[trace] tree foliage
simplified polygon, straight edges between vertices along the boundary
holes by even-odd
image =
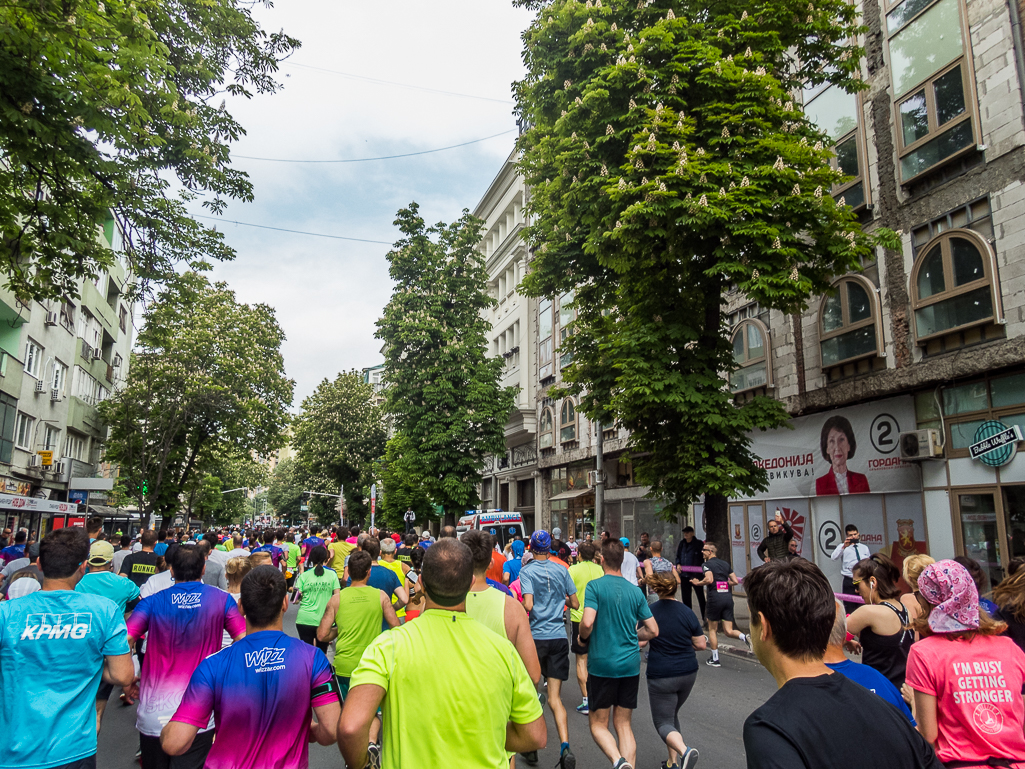
[[[240,304],[223,283],[211,284],[204,275],[190,271],[169,285],[146,310],[125,387],[99,406],[101,416],[110,429],[104,460],[118,464],[127,489],[147,519],[152,512],[170,513],[189,503],[185,494],[208,475],[223,480],[246,477],[248,470],[242,465],[254,456],[266,456],[282,444],[295,382],[285,376],[280,348],[284,335],[270,306]],[[215,483],[207,481],[207,493]]]
[[[418,481],[429,498],[452,514],[477,504],[485,456],[505,452],[504,429],[515,398],[515,390],[500,386],[503,360],[485,356],[490,325],[481,313],[495,303],[486,291],[487,273],[478,247],[483,223],[465,211],[457,222],[426,227],[415,203],[399,211],[396,223],[403,235],[389,254],[390,274],[395,285],[376,334],[385,344],[386,411],[394,417],[396,432],[402,437],[401,450],[388,470]]]
[[[521,137],[521,169],[531,190],[527,239],[534,253],[524,290],[537,297],[575,290],[576,332],[565,344],[574,361],[563,373],[566,391],[580,396],[580,408],[589,418],[630,428],[637,479],[668,501],[663,514],[673,518],[701,495],[750,495],[766,488],[766,476],[749,451],[751,431],[783,426],[789,418],[779,402],[766,396],[735,404],[726,377],[736,366],[722,310],[726,291],[734,287],[764,307],[792,314],[804,310],[809,297],[827,291],[834,276],[858,269],[877,243],[862,232],[852,211],[829,192],[844,176],[830,167],[829,137],[808,121],[792,95],[806,85],[831,82],[851,92],[861,89],[857,10],[846,0],[700,1],[557,0],[549,4],[523,2],[540,11],[524,35],[527,77],[516,86],[518,107],[529,127]]]
[[[361,371],[351,370],[340,374],[332,381],[324,379],[310,396],[303,400],[301,412],[295,421],[293,439],[296,456],[296,476],[307,490],[336,494],[341,484],[344,489],[347,518],[361,519],[369,514],[369,506],[362,501],[368,497],[373,478],[374,463],[385,451],[386,434],[383,413],[372,401],[373,393],[372,385],[365,383]],[[315,497],[310,501],[311,509],[322,522],[338,521],[338,517],[334,510],[337,499]]]
[[[277,63],[298,47],[298,41],[280,32],[266,33],[253,17],[249,0],[61,0],[11,0],[0,7],[0,257],[4,271],[17,295],[39,299],[76,295],[78,279],[95,275],[114,260],[114,250],[96,235],[112,213],[125,235],[124,252],[141,281],[168,279],[179,261],[194,263],[199,258],[228,259],[234,255],[219,233],[200,224],[185,211],[189,203],[201,199],[209,212],[220,213],[229,199],[252,200],[252,186],[246,174],[231,168],[229,147],[245,130],[226,110],[222,94],[245,97],[277,90]]]
[[[382,483],[383,495],[381,505],[384,522],[398,530],[404,530],[404,515],[407,509],[412,508],[416,516],[417,523],[421,525],[438,517],[427,490],[425,480],[422,476],[414,474],[420,470],[414,463],[405,460],[406,453],[410,451],[408,439],[403,434],[397,434],[388,441],[384,458],[379,473]]]
[[[289,521],[295,520],[301,517],[302,496],[304,489],[297,476],[295,458],[289,457],[278,463],[274,470],[270,475],[268,491],[268,503],[276,516]]]

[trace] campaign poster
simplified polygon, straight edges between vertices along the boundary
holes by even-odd
[[[913,400],[909,395],[887,399],[797,418],[791,421],[792,429],[783,428],[754,434],[751,448],[759,466],[767,471],[769,490],[759,497],[765,499],[836,496],[921,490],[920,472],[916,464],[900,460],[899,433],[916,429]]]

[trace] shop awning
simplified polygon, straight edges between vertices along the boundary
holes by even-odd
[[[40,498],[8,494],[0,494],[0,509],[17,511],[66,514],[72,514],[78,512],[76,503],[52,501]]]
[[[551,497],[549,501],[554,501],[574,499],[583,496],[594,493],[594,490],[590,488],[585,488],[581,489],[571,489]]]

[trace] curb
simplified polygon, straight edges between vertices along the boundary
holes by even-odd
[[[718,652],[727,654],[751,661],[757,662],[757,658],[753,651],[747,649],[746,647],[742,648],[730,645],[724,643],[720,643]]]

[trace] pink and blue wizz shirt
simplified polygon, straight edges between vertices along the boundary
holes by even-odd
[[[213,713],[219,735],[206,759],[205,769],[308,769],[308,739],[312,708],[338,701],[337,687],[327,657],[317,648],[278,631],[257,631],[202,661],[192,676],[186,693],[172,719],[204,729]]]
[[[140,696],[137,714],[137,729],[146,736],[159,736],[161,730],[178,708],[194,671],[205,658],[221,649],[224,630],[234,639],[245,632],[245,623],[232,596],[214,587],[198,582],[182,582],[145,598],[139,603],[127,621],[128,635],[136,639],[147,633],[147,646],[141,673]]]

